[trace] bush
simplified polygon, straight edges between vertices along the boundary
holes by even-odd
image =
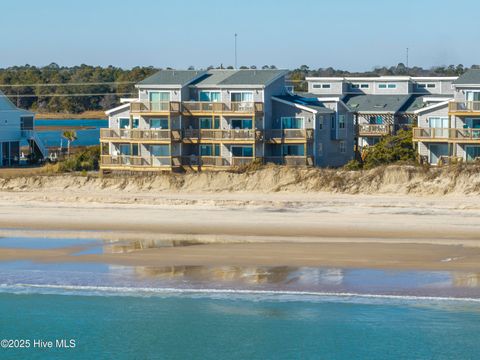
[[[86,171],[99,170],[100,146],[92,146],[86,148],[79,152],[70,156],[70,157],[63,161],[59,165],[59,172]]]
[[[382,138],[380,142],[374,146],[370,147],[365,150],[364,163],[364,169],[370,169],[382,165],[390,164],[398,162],[409,163],[415,163],[416,157],[416,153],[413,145],[412,136],[412,130],[399,130],[396,135],[388,135]]]
[[[361,170],[363,166],[363,164],[359,161],[354,159],[354,160],[349,161],[348,163],[344,165],[344,169],[346,170],[353,171]]]

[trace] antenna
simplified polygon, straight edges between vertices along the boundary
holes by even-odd
[[[236,32],[234,36],[235,38],[235,69],[238,69],[237,62],[237,38],[238,34]]]
[[[406,67],[409,68],[409,49],[407,46],[406,51]]]

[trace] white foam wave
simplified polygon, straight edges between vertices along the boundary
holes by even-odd
[[[235,289],[193,288],[162,288],[128,287],[92,286],[66,285],[48,284],[43,285],[37,284],[0,284],[0,292],[25,293],[45,293],[86,295],[127,296],[182,295],[194,295],[206,297],[216,295],[243,296],[258,296],[266,299],[278,297],[282,300],[309,300],[313,298],[322,299],[368,299],[387,300],[410,301],[444,302],[448,301],[463,302],[480,303],[480,298],[448,297],[405,295],[377,294],[356,293],[348,292],[326,292],[304,291],[270,290]]]

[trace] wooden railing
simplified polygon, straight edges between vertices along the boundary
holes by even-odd
[[[368,135],[375,136],[377,135],[380,136],[389,134],[391,131],[391,126],[387,124],[359,124],[358,127],[358,131],[359,135],[368,136]]]
[[[162,101],[158,102],[144,101],[141,102],[132,102],[130,105],[130,111],[136,113],[149,112],[156,113],[154,112],[163,113],[167,112],[174,113],[180,113],[180,102]]]
[[[168,129],[155,130],[153,129],[100,129],[100,137],[106,139],[117,139],[140,140],[170,140],[172,137],[172,131]]]
[[[413,128],[413,140],[432,139],[446,140],[467,141],[480,141],[480,129],[476,129],[466,128],[462,129],[456,128]]]
[[[296,166],[313,166],[313,158],[308,156],[278,156],[274,157],[265,157],[264,160],[265,163],[271,163],[279,165]]]
[[[204,166],[227,167],[236,167],[246,165],[251,163],[256,159],[253,157],[233,157],[227,158],[216,156],[201,156],[199,161],[200,165]]]
[[[313,140],[313,129],[273,129],[265,131],[266,139],[286,139]]]
[[[449,103],[449,111],[452,112],[480,112],[480,101],[453,101]]]
[[[221,129],[200,129],[200,139],[215,140],[255,140],[261,137],[261,131],[250,129],[223,130]]]
[[[172,163],[171,156],[152,156],[148,157],[125,155],[101,155],[101,166],[127,166],[158,167],[170,167]]]
[[[182,103],[182,111],[187,114],[195,113],[206,114],[212,114],[233,113],[244,114],[263,113],[263,103],[259,102],[231,102],[227,103],[219,102],[186,101]]]

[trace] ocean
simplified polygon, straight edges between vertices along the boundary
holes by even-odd
[[[477,359],[480,352],[480,303],[478,274],[437,271],[419,271],[274,267],[248,267],[228,266],[208,268],[199,266],[162,267],[113,265],[101,262],[82,262],[82,255],[127,252],[139,246],[138,241],[131,244],[106,242],[96,239],[0,238],[0,247],[9,248],[47,250],[72,247],[71,260],[61,263],[27,261],[0,261],[0,346],[0,359],[48,359],[57,358],[80,359],[393,359]],[[52,348],[39,347],[52,341]]]
[[[78,139],[71,143],[72,147],[80,146],[91,146],[99,144],[100,133],[100,129],[108,127],[108,120],[98,119],[66,119],[58,120],[40,119],[35,121],[35,126],[41,126],[46,128],[51,127],[66,126],[64,127],[74,126],[83,127],[85,126],[92,127],[92,129],[76,130]],[[47,147],[57,147],[62,146],[66,148],[67,142],[62,136],[63,130],[58,130],[56,127],[55,130],[42,130],[38,132],[39,136]]]

